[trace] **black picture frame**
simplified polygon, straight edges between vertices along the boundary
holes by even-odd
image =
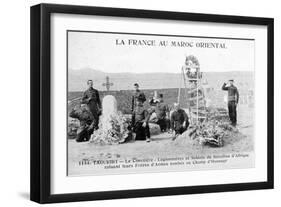
[[[128,198],[154,196],[161,196],[187,194],[234,191],[265,189],[272,189],[274,186],[274,150],[273,142],[274,132],[274,50],[274,20],[269,18],[221,15],[188,13],[161,11],[143,10],[112,8],[81,6],[46,4],[40,4],[31,7],[31,34],[30,38],[31,46],[31,54],[30,58],[31,66],[31,142],[30,160],[31,164],[30,172],[30,199],[35,202],[44,203],[80,201]],[[214,23],[212,22],[223,23],[254,25],[262,25],[267,26],[267,74],[268,78],[267,83],[267,108],[267,125],[268,129],[267,134],[267,182],[254,182],[233,184],[211,185],[161,188],[98,192],[91,192],[68,194],[51,194],[51,176],[50,178],[51,162],[50,157],[51,145],[50,141],[51,119],[50,109],[51,105],[51,95],[50,46],[50,15],[53,13],[59,13],[123,17],[158,19],[188,21]]]

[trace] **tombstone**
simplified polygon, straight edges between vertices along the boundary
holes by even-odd
[[[110,122],[112,118],[110,117],[115,116],[116,116],[118,112],[117,111],[117,101],[114,96],[110,95],[107,95],[103,98],[102,103],[102,116],[100,117],[100,121],[102,124],[103,130],[108,130],[112,128],[111,124]]]
[[[130,135],[130,133],[128,129],[128,123],[126,117],[120,112],[117,111],[117,102],[115,97],[111,95],[107,95],[103,98],[102,103],[102,115],[100,116],[99,123],[99,129],[95,131],[94,132],[91,137],[91,142],[98,144],[118,144],[124,142]]]

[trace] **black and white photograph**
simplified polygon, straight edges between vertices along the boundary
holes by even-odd
[[[278,177],[281,172],[280,151],[281,121],[281,69],[280,55],[281,17],[279,2],[274,0],[253,2],[242,0],[229,1],[215,0],[210,1],[200,0],[190,2],[185,0],[162,1],[140,0],[84,0],[80,1],[50,0],[38,0],[24,1],[4,1],[1,5],[1,88],[1,169],[0,206],[31,207],[43,204],[62,207],[112,207],[148,207],[152,206],[167,207],[221,207],[267,206],[271,203],[280,203],[281,181]]]
[[[166,11],[68,5],[40,4],[31,8],[31,133],[30,157],[31,161],[31,200],[42,203],[99,200],[236,191],[273,188],[273,113],[273,18]]]
[[[128,33],[105,31],[94,31],[68,30],[66,34],[67,44],[66,50],[67,80],[67,138],[67,176],[81,176],[161,172],[242,169],[255,167],[255,92],[255,39],[236,37],[227,37],[189,36],[141,33]]]

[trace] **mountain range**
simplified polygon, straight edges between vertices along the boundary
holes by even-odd
[[[175,88],[184,87],[182,75],[181,73],[131,73],[127,72],[121,73],[106,73],[102,71],[90,68],[86,68],[77,70],[69,69],[68,72],[68,91],[82,91],[87,88],[86,83],[89,79],[93,80],[94,84],[94,88],[103,91],[107,88],[102,84],[106,82],[106,77],[109,76],[109,82],[114,84],[110,88],[110,90],[133,90],[133,83],[138,83],[142,89],[154,89],[171,88]],[[237,86],[241,88],[253,88],[254,84],[254,71],[231,71],[229,72],[203,72],[203,81],[207,82],[209,85],[215,89],[220,89],[223,83],[230,79],[234,79]]]

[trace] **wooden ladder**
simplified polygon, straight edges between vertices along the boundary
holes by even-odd
[[[187,89],[187,95],[186,95],[190,113],[190,116],[191,124],[196,125],[204,121],[207,117],[206,105],[205,94],[204,89],[202,85],[202,79],[200,72],[196,72],[196,77],[192,76],[191,78],[188,74],[185,74],[186,78],[186,81],[188,85]]]

